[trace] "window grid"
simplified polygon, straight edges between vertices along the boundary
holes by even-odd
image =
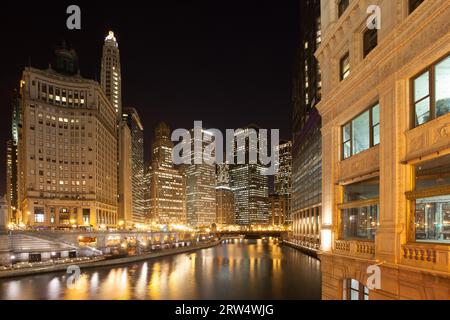
[[[380,124],[379,103],[377,103],[367,110],[366,110],[342,126],[341,131],[342,144],[341,147],[341,155],[342,161],[371,148],[379,144],[379,132]],[[362,150],[358,152],[354,152],[353,143],[353,122],[360,117],[366,113],[369,110],[369,124],[370,128],[369,133],[369,148]],[[374,110],[378,109],[378,121],[374,122]],[[378,132],[378,142],[375,138],[375,133]],[[347,129],[349,133],[347,138],[346,129]],[[349,149],[349,153],[345,152]]]
[[[443,115],[437,115],[436,100],[436,67],[442,63],[450,61],[450,55],[449,55],[439,60],[420,72],[419,74],[412,78],[411,83],[411,110],[412,120],[411,118],[412,128],[420,126]],[[416,98],[415,94],[416,90],[416,83],[419,79],[428,74],[428,93],[427,95]],[[417,114],[418,109],[419,105],[427,100],[429,99],[428,107],[428,111],[429,115],[427,119],[422,122],[418,121],[420,120]]]

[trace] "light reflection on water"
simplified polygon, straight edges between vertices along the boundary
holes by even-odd
[[[192,253],[159,258],[112,268],[84,269],[75,289],[67,289],[67,275],[63,273],[54,273],[0,281],[0,299],[87,299],[91,300],[112,299],[180,299],[184,300],[195,299],[320,299],[320,262],[291,248],[278,245],[270,241],[256,240],[238,240]]]

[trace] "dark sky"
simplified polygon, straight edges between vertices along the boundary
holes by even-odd
[[[17,1],[13,4],[2,2],[0,13],[0,39],[1,43],[0,76],[0,103],[3,121],[0,131],[0,161],[5,165],[5,144],[10,136],[10,98],[12,90],[18,86],[23,68],[30,63],[33,67],[46,68],[53,60],[55,47],[64,40],[76,50],[79,56],[82,76],[99,80],[101,53],[104,38],[110,28],[114,31],[118,40],[121,56],[123,106],[134,106],[139,112],[145,129],[146,147],[146,160],[150,159],[150,144],[154,126],[160,121],[165,121],[172,128],[192,128],[194,120],[202,120],[205,127],[226,128],[237,128],[253,122],[266,129],[280,128],[281,138],[289,139],[291,134],[291,80],[299,29],[299,1],[284,0],[280,1],[225,0],[191,1],[96,1],[71,1]],[[66,7],[71,4],[79,4],[82,14],[82,30],[70,32],[66,27]],[[0,180],[5,182],[5,166],[0,165]],[[0,191],[4,193],[6,184],[0,181]]]

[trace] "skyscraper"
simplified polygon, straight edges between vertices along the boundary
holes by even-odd
[[[318,250],[320,242],[320,227],[322,184],[321,118],[316,108],[316,104],[320,101],[322,84],[319,64],[315,58],[314,54],[321,42],[320,0],[300,1],[301,18],[299,46],[293,82],[293,93],[292,97],[293,107],[293,137],[292,160],[292,199],[291,210],[293,237],[292,241],[297,245],[306,249]]]
[[[147,180],[149,184],[149,201],[150,221],[164,224],[186,224],[185,182],[183,174],[177,169],[173,167],[172,156],[173,143],[170,139],[170,128],[164,123],[159,123],[155,129],[154,140],[152,146],[152,163],[147,174]]]
[[[216,170],[215,165],[210,165],[205,163],[199,164],[194,164],[194,152],[192,155],[193,159],[192,164],[184,166],[184,170],[186,178],[186,211],[188,224],[195,227],[207,227],[216,222],[216,193],[215,189],[216,185]],[[201,137],[196,136],[193,129],[191,132],[192,140],[191,145],[194,145],[196,139],[201,139]],[[201,129],[201,136],[212,135],[207,130]],[[204,149],[206,139],[202,139],[201,145]]]
[[[113,31],[110,31],[104,41],[102,58],[101,71],[101,85],[107,97],[113,105],[118,119],[121,119],[122,115],[122,105],[121,82],[121,72],[120,55],[117,41]]]
[[[269,196],[269,203],[270,225],[280,227],[284,225],[286,221],[286,217],[288,216],[286,211],[288,207],[287,202],[289,197],[285,194],[273,194]]]
[[[19,140],[19,129],[21,125],[21,94],[15,89],[12,96],[12,116],[11,139],[7,143],[7,170],[6,179],[7,177],[6,186],[6,201],[8,205],[8,222],[19,223],[19,218],[17,214],[18,206],[18,148],[17,148]]]
[[[283,223],[291,221],[291,196],[292,190],[291,186],[292,176],[292,141],[283,141],[277,146],[278,150],[279,158],[279,163],[278,170],[274,178],[274,187],[276,195],[284,196],[285,200],[283,203],[285,207],[282,212],[286,215],[283,219]]]
[[[125,108],[123,112],[123,120],[129,127],[131,135],[131,157],[132,179],[132,221],[136,224],[143,224],[145,221],[144,206],[145,208],[144,195],[144,140],[143,131],[144,129],[136,109],[134,108]],[[127,159],[123,160],[127,162]]]
[[[119,132],[118,136],[119,138],[119,156],[118,163],[119,161],[118,173],[119,177],[118,192],[118,213],[119,221],[118,223],[121,228],[131,229],[137,222],[133,215],[133,174],[132,155],[133,149],[132,136],[130,128],[125,121],[121,121],[118,128]]]
[[[42,70],[29,67],[24,70],[21,82],[21,94],[23,98],[21,109],[22,126],[18,128],[19,186],[19,208],[23,223],[30,226],[49,227],[94,226],[115,227],[117,223],[117,138],[116,116],[114,108],[97,82],[83,78],[79,75],[77,55],[74,50],[68,50],[64,47],[56,51],[56,63],[53,68]]]
[[[235,203],[234,194],[230,187],[229,168],[229,164],[217,164],[216,168],[216,220],[218,225],[222,227],[235,224]]]
[[[266,224],[269,222],[268,201],[268,177],[262,174],[263,166],[259,164],[247,164],[238,164],[230,165],[230,186],[235,196],[235,213],[236,223],[240,225],[245,225]],[[258,147],[260,143],[267,143],[264,141],[259,141],[255,144],[249,144],[249,136],[250,132],[254,132],[258,137],[258,127],[254,125],[250,125],[244,129],[235,133],[235,142],[242,138],[246,141],[245,146],[242,146],[248,159],[248,154],[252,151],[258,153]],[[239,148],[235,147],[235,153],[239,152]],[[256,150],[250,150],[250,148],[256,148]]]

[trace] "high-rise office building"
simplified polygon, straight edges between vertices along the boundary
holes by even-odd
[[[316,52],[323,74],[322,99],[317,108],[322,116],[322,165],[323,171],[321,245],[322,299],[369,300],[394,300],[449,299],[450,213],[450,28],[450,6],[448,0],[377,0],[370,3],[379,6],[381,17],[381,29],[377,29],[377,15],[372,16],[376,23],[367,24],[366,0],[342,1],[323,0],[322,7],[323,42]],[[377,274],[380,278],[379,288],[373,280]]]
[[[18,203],[17,202],[18,191],[17,178],[17,146],[13,140],[7,140],[7,152],[6,154],[7,158],[6,169],[7,167],[6,176],[6,200],[8,207],[8,222],[12,222],[17,223],[16,217],[17,207]]]
[[[149,196],[148,194],[149,203],[150,221],[165,224],[186,224],[185,183],[184,176],[174,165],[172,161],[172,155],[173,143],[170,139],[170,128],[164,123],[160,123],[155,129],[154,140],[152,146],[152,164],[147,173],[149,185]]]
[[[205,163],[199,164],[195,164],[195,154],[192,152],[192,164],[183,166],[186,179],[186,211],[188,224],[194,227],[208,227],[215,223],[216,223],[216,193],[215,189],[216,185],[216,169],[215,165],[210,165]],[[192,141],[191,146],[200,142],[195,139],[201,139],[201,137],[195,135],[193,130],[191,130]],[[201,129],[201,136],[212,135],[208,130]],[[206,145],[205,141],[211,141],[211,138],[204,138],[200,143],[203,149]]]
[[[270,224],[273,226],[280,227],[284,226],[286,222],[287,212],[288,204],[287,206],[288,199],[288,195],[284,194],[273,194],[269,196],[269,204]]]
[[[151,183],[151,175],[150,169],[151,171],[151,165],[145,164],[144,165],[144,189],[143,187],[144,193],[144,209],[145,223],[150,225],[151,219],[150,205],[151,195],[151,187],[150,189]]]
[[[130,129],[131,137],[131,156],[132,178],[132,221],[136,224],[143,224],[145,221],[145,216],[144,209],[145,205],[144,200],[144,132],[143,134],[144,129],[137,111],[135,108],[125,108],[123,111],[123,121],[127,124]]]
[[[143,191],[140,185],[143,183],[143,149],[140,148],[141,143],[139,130],[142,125],[140,125],[139,117],[128,116],[124,116],[122,108],[121,77],[121,71],[120,54],[117,40],[112,30],[108,34],[105,38],[102,51],[101,72],[101,86],[106,96],[113,106],[116,114],[117,135],[117,140],[118,144],[116,148],[118,162],[117,163],[117,183],[119,194],[117,195],[119,211],[122,227],[132,228],[136,224],[144,223],[144,213],[140,203],[143,205]],[[132,181],[130,190],[128,164],[131,161]],[[121,142],[129,140],[128,133],[131,137],[131,154],[129,151],[129,146]],[[131,211],[129,211],[129,200],[133,201]],[[128,132],[124,124],[129,127]],[[126,158],[130,155],[131,159]],[[142,165],[140,160],[142,156]],[[141,180],[137,179],[141,176]],[[142,166],[142,173],[140,170]]]
[[[275,194],[284,196],[286,201],[283,202],[285,206],[283,211],[285,215],[283,223],[286,222],[291,222],[291,198],[292,188],[291,184],[292,178],[292,141],[280,141],[280,143],[277,147],[279,156],[278,170],[274,177],[274,184]]]
[[[118,43],[113,31],[110,31],[105,39],[103,47],[101,70],[101,85],[107,97],[111,102],[115,110],[118,120],[120,120],[122,116],[122,105],[121,82],[121,73],[120,54],[118,46]]]
[[[216,222],[218,226],[222,227],[226,227],[226,226],[235,224],[235,209],[234,194],[230,187],[218,186],[216,189]]]
[[[322,41],[321,18],[320,14],[321,8],[320,0],[300,1],[300,13],[301,11],[299,45],[293,82],[293,135],[292,158],[292,201],[291,205],[292,231],[291,241],[302,248],[315,251],[320,248],[320,227],[322,184],[321,118],[316,108],[316,104],[320,101],[322,84],[320,68],[314,54]]]
[[[81,77],[79,73],[77,56],[74,50],[64,48],[56,50],[56,63],[53,68],[42,70],[29,67],[24,70],[21,82],[22,105],[21,110],[22,125],[18,130],[18,159],[19,209],[23,223],[30,226],[49,227],[94,226],[115,227],[118,221],[117,212],[117,139],[116,114],[114,108],[98,83]]]
[[[14,223],[19,223],[19,215],[17,214],[18,206],[18,148],[17,148],[19,140],[19,129],[21,125],[21,105],[22,101],[20,93],[15,89],[12,96],[12,115],[11,138],[7,143],[7,171],[6,176],[7,180],[6,191],[6,200],[8,207],[8,221]]]
[[[235,214],[236,224],[248,226],[255,225],[268,224],[269,220],[268,201],[268,176],[264,175],[262,171],[265,168],[259,164],[236,164],[230,165],[230,186],[235,196]],[[258,154],[259,143],[267,143],[264,141],[259,141],[258,136],[259,127],[254,125],[250,125],[245,128],[235,133],[235,141],[245,140],[245,145],[235,147],[235,153],[244,151],[248,160],[248,154],[251,152]],[[252,134],[253,132],[258,143],[249,143],[249,138]],[[256,148],[253,150],[250,148]]]
[[[118,128],[119,132],[118,136],[119,138],[119,157],[118,161],[119,165],[118,170],[119,180],[118,189],[118,215],[119,219],[118,223],[121,228],[132,229],[135,223],[139,222],[133,214],[133,169],[132,156],[133,148],[132,134],[130,128],[126,122],[127,121],[121,121]]]
[[[217,164],[216,167],[216,217],[217,225],[221,227],[226,227],[227,225],[231,225],[235,224],[235,207],[234,194],[230,187],[229,168],[229,164]]]

